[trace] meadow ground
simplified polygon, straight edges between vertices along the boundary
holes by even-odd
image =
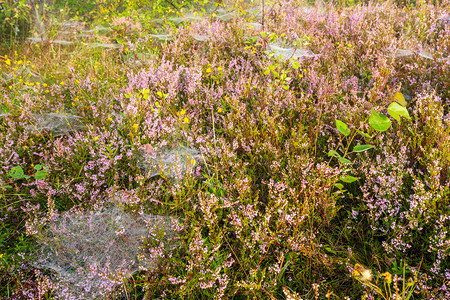
[[[0,62],[0,299],[450,299],[450,127],[450,27],[449,2],[393,3],[389,1],[372,2],[306,3],[295,1],[266,1],[262,11],[262,3],[229,3],[157,1],[150,7],[143,1],[55,1],[41,8],[7,0],[0,5],[2,44]]]

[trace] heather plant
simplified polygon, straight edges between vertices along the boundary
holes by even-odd
[[[0,105],[0,296],[9,299],[64,299],[80,291],[85,299],[157,299],[161,298],[354,299],[448,299],[449,247],[448,219],[449,179],[449,146],[448,57],[449,40],[448,3],[398,6],[392,2],[320,3],[308,6],[298,1],[266,1],[262,3],[235,3],[231,6],[192,3],[190,12],[184,4],[174,2],[151,8],[145,2],[94,2],[73,5],[91,4],[93,23],[71,22],[72,45],[54,43],[64,25],[53,26],[51,38],[40,43],[16,45],[0,55]],[[150,215],[159,220],[181,220],[164,229],[177,233],[175,246],[167,247],[165,237],[143,220]]]

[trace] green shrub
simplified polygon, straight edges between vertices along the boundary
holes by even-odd
[[[28,1],[24,0],[15,1],[11,0],[2,0],[0,3],[0,41],[5,42],[12,42],[18,38],[24,38],[28,33],[30,29],[30,10],[31,6],[29,5]]]

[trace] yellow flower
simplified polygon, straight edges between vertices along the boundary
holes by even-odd
[[[211,67],[209,67],[206,69],[206,73],[211,73],[212,72]]]
[[[98,136],[95,136],[94,139],[96,142],[98,140]]]
[[[388,272],[386,272],[382,274],[379,276],[384,277],[384,279],[389,285],[392,281],[392,275]]]
[[[414,281],[411,277],[409,279],[408,277],[407,283],[408,288],[409,287],[414,285]]]
[[[11,62],[7,57],[5,61],[6,65],[10,66],[11,64]]]
[[[218,108],[218,113],[220,113],[224,110],[221,108],[222,107]]]
[[[185,124],[189,123],[191,121],[186,117],[185,116],[183,120]]]
[[[183,108],[180,113],[181,116],[182,114],[182,116],[186,114],[186,112]]]
[[[138,123],[137,125],[136,123],[132,125],[133,128],[136,132],[138,128]]]

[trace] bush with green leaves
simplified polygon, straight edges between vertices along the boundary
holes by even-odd
[[[0,1],[0,40],[5,41],[12,42],[19,38],[25,38],[30,30],[31,18],[31,9],[29,1],[25,0],[19,0],[17,1],[11,0]]]

